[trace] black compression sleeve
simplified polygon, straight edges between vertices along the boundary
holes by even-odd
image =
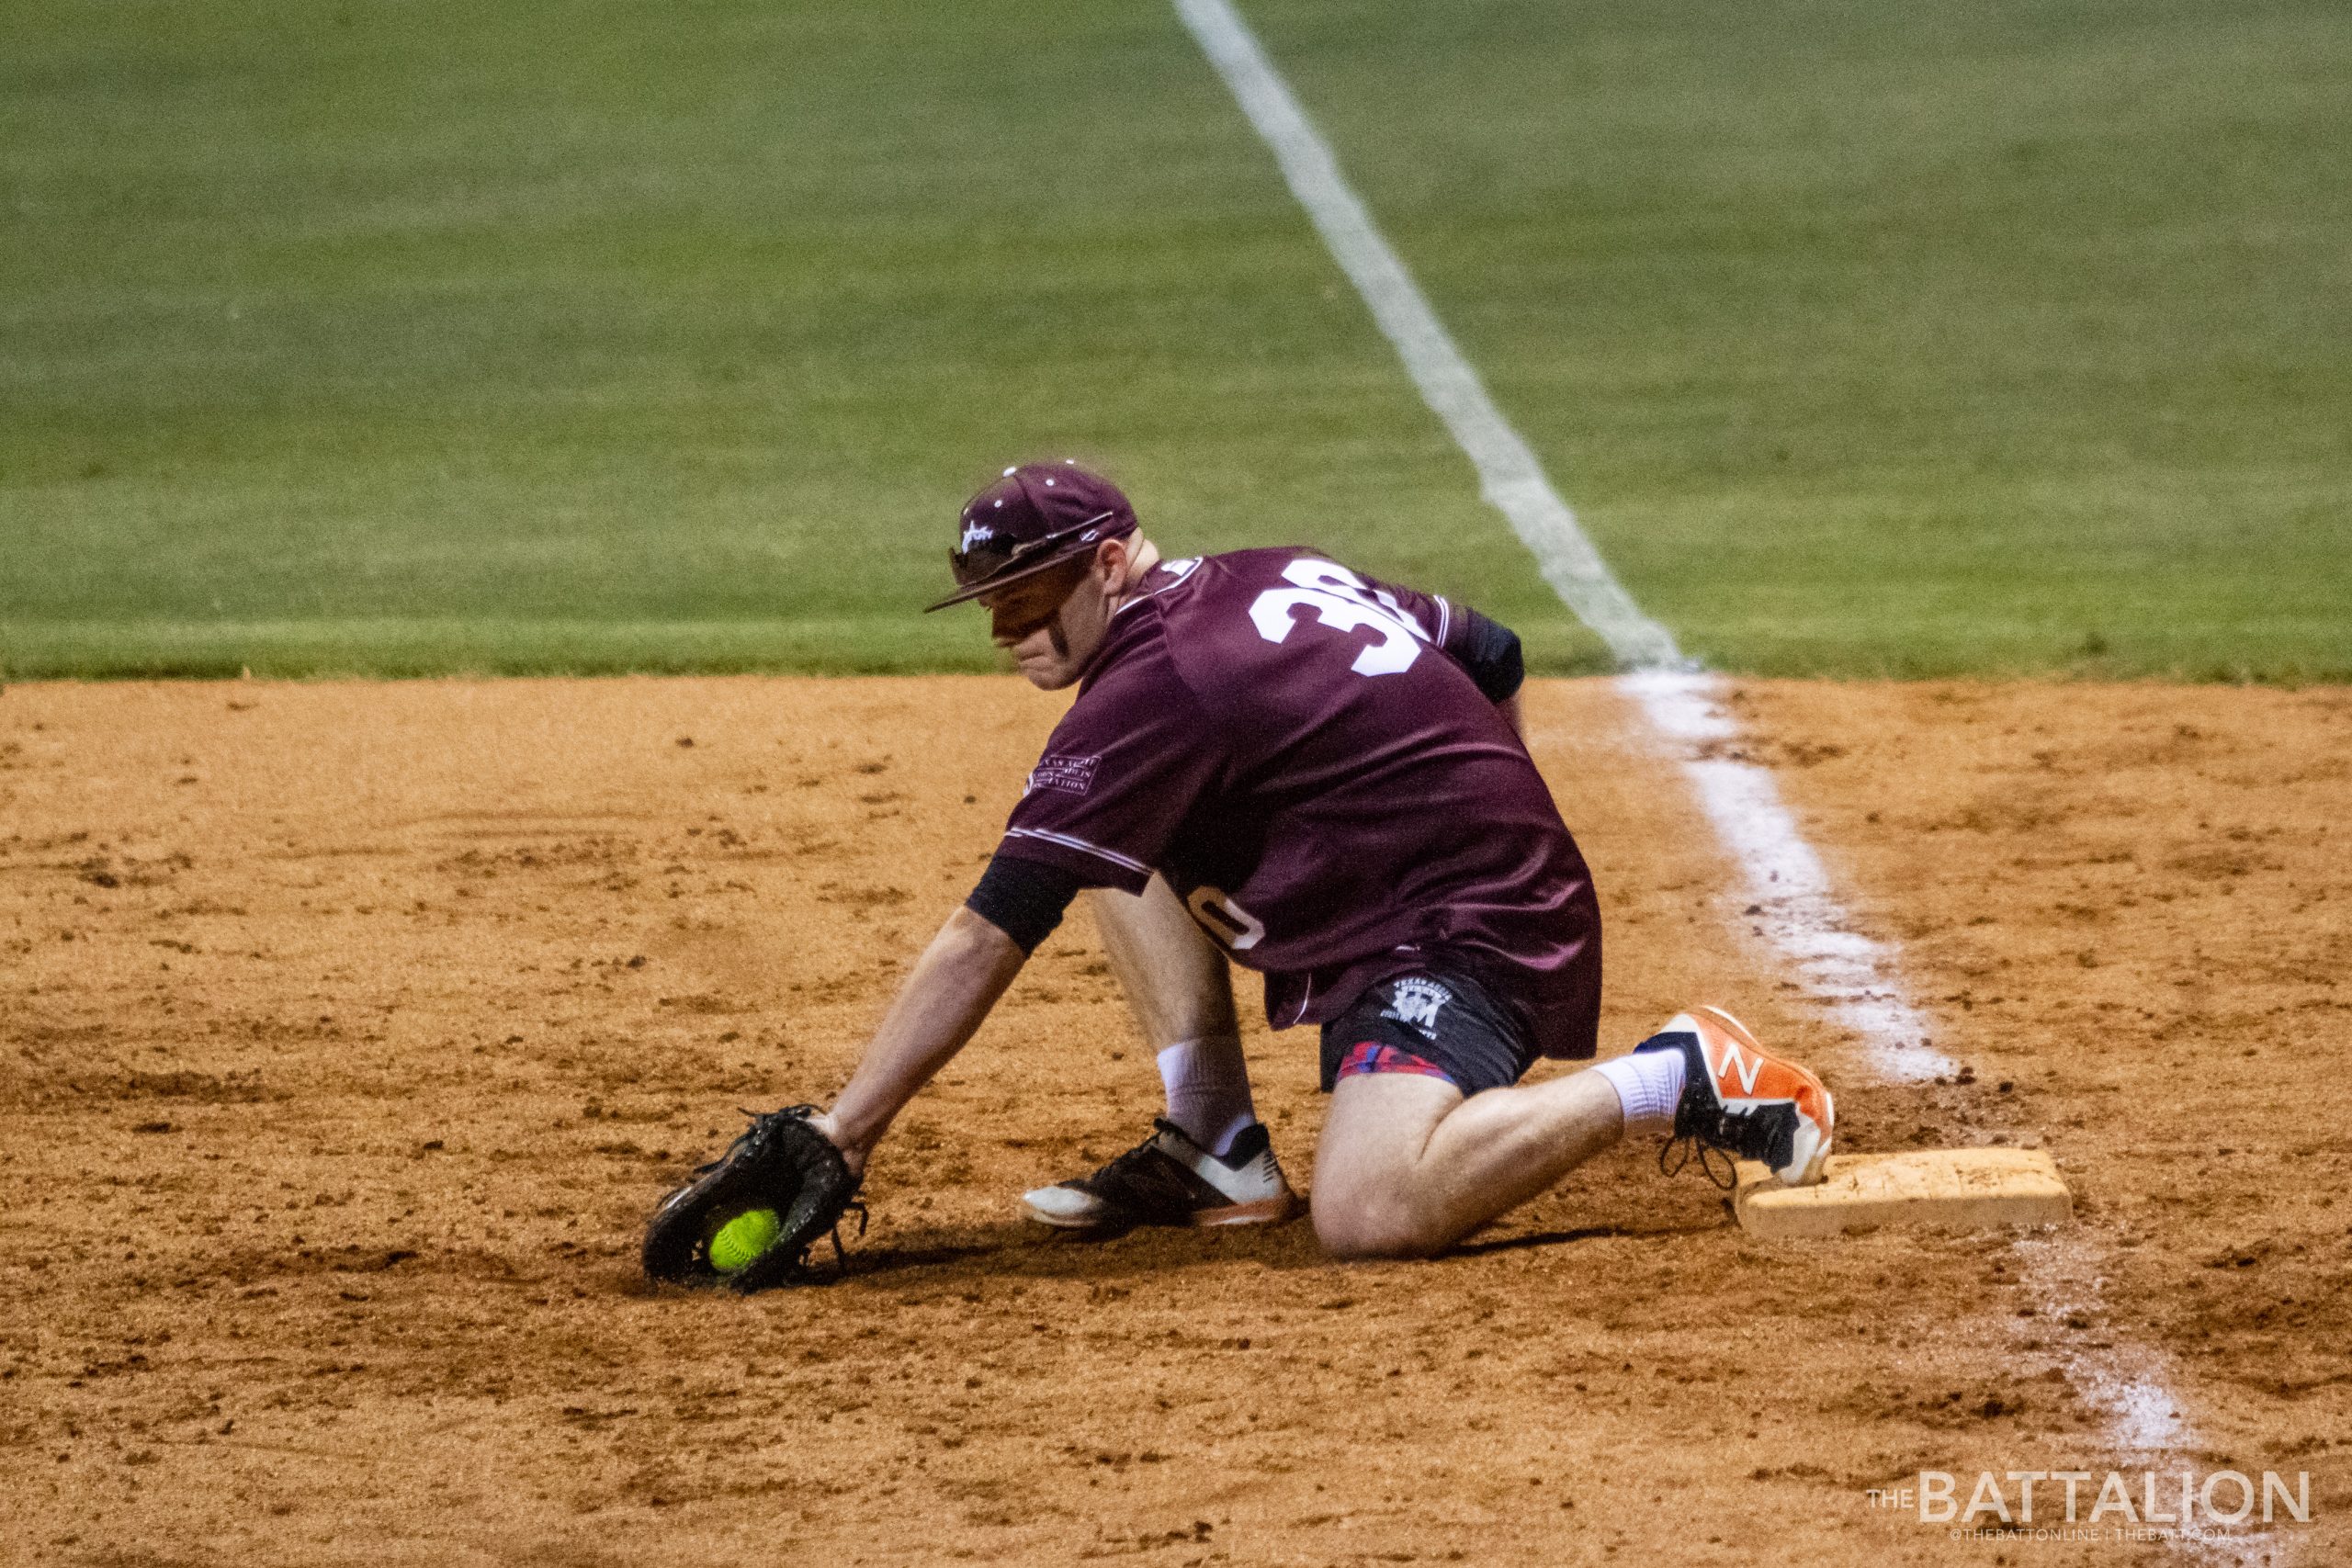
[[[1000,854],[992,859],[965,906],[1002,931],[1026,953],[1030,953],[1058,924],[1081,885],[1074,873],[1036,861]]]
[[[1463,614],[1466,625],[1463,662],[1480,690],[1490,702],[1500,703],[1513,695],[1523,683],[1524,672],[1521,638],[1509,628],[1464,606]]]

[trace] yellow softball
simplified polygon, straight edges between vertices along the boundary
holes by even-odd
[[[708,1247],[708,1259],[715,1271],[730,1274],[743,1269],[771,1247],[780,1234],[780,1220],[776,1210],[763,1208],[745,1212],[729,1220],[713,1235]]]

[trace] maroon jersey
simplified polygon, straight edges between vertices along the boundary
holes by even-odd
[[[1171,562],[1154,569],[1115,615],[1072,706],[1056,728],[1011,818],[999,853],[1053,863],[1091,885],[1139,892],[1156,869],[1236,961],[1265,973],[1268,1019],[1276,1027],[1327,1021],[1378,980],[1417,967],[1464,965],[1516,1002],[1538,1048],[1556,1056],[1593,1054],[1600,989],[1600,924],[1588,871],[1522,742],[1462,664],[1467,619],[1445,600],[1372,581],[1305,549],[1269,547]]]

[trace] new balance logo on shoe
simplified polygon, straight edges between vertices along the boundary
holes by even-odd
[[[1718,1072],[1736,1075],[1741,1086],[1741,1093],[1749,1096],[1754,1095],[1758,1076],[1765,1063],[1760,1059],[1745,1056],[1737,1042],[1727,1042],[1724,1046]]]

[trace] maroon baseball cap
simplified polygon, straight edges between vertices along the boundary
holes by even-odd
[[[1057,464],[1029,464],[1004,469],[1001,478],[975,495],[961,511],[959,541],[950,558],[958,591],[926,607],[926,613],[974,598],[1087,556],[1100,540],[1134,533],[1138,523],[1125,496],[1106,479],[1067,459]]]

